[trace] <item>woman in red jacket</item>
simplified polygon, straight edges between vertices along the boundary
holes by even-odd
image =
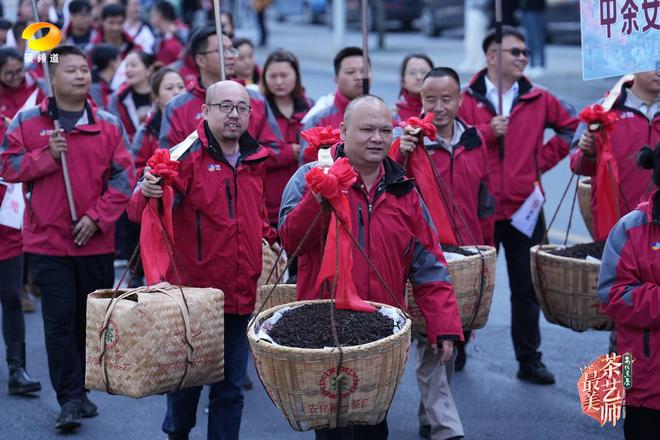
[[[147,161],[158,147],[158,138],[161,122],[162,112],[166,104],[175,96],[183,92],[185,89],[183,78],[177,70],[170,67],[157,70],[151,77],[150,85],[153,103],[152,111],[150,112],[145,121],[139,128],[133,140],[132,149],[135,161],[136,172],[136,176],[141,177],[142,173]]]
[[[9,47],[0,47],[0,113],[6,117],[11,119],[26,102],[29,98],[36,106],[45,96],[38,88],[38,82],[31,74],[26,73],[24,64],[23,57],[15,48]]]
[[[426,54],[410,54],[405,57],[401,66],[401,86],[400,95],[395,105],[395,114],[399,120],[404,120],[414,116],[420,116],[422,111],[421,88],[423,80],[428,72],[432,70],[434,66],[432,61]]]
[[[305,95],[301,82],[300,70],[298,60],[291,52],[284,50],[276,50],[270,54],[264,65],[261,83],[261,90],[268,103],[268,121],[276,135],[283,141],[282,148],[279,152],[271,151],[271,155],[266,164],[267,174],[266,199],[269,221],[272,225],[277,225],[279,209],[283,191],[288,181],[297,169],[301,149],[299,136],[302,126],[301,120],[313,104]]]
[[[115,115],[119,116],[131,141],[141,123],[145,120],[152,104],[149,80],[152,73],[159,68],[160,64],[155,61],[155,57],[142,51],[136,52],[132,52],[125,58],[126,66],[125,73],[126,77],[126,81],[116,92],[111,95],[108,107],[109,112]]]
[[[637,158],[641,167],[653,170],[654,191],[648,200],[620,219],[610,232],[604,251],[598,282],[598,294],[604,312],[614,321],[619,353],[631,353],[633,357],[632,372],[632,387],[626,391],[625,399],[626,407],[624,430],[626,440],[637,439],[660,439],[660,425],[657,421],[660,416],[660,346],[659,342],[660,334],[660,142],[654,148],[644,147]]]

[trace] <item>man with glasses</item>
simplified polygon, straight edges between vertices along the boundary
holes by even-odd
[[[555,379],[541,361],[539,318],[539,305],[534,292],[531,278],[529,249],[542,241],[544,230],[543,216],[539,215],[530,237],[511,224],[512,217],[534,190],[536,181],[540,184],[541,175],[552,168],[568,154],[569,146],[578,123],[574,110],[547,91],[533,85],[523,74],[528,62],[528,52],[523,35],[513,27],[504,25],[502,43],[502,114],[498,114],[498,89],[497,48],[495,32],[491,31],[484,40],[482,45],[487,61],[487,68],[477,73],[466,90],[459,115],[467,123],[474,126],[482,133],[487,146],[492,187],[496,200],[494,243],[496,247],[504,246],[510,285],[512,309],[511,333],[516,357],[519,363],[518,378],[535,384],[553,384]],[[552,128],[557,134],[544,143],[544,128]]]
[[[173,225],[176,232],[174,246],[190,286],[219,288],[224,292],[225,321],[224,334],[224,380],[210,385],[208,428],[208,439],[238,439],[243,407],[242,383],[246,373],[248,350],[246,328],[255,304],[257,281],[261,272],[262,236],[269,235],[271,229],[266,222],[264,194],[265,178],[265,162],[270,154],[247,131],[251,114],[251,104],[247,89],[234,81],[223,81],[211,85],[207,90],[205,103],[202,107],[203,120],[196,127],[198,138],[180,144],[175,148],[186,150],[180,158],[181,169],[173,184],[176,202],[173,211]],[[196,422],[197,407],[202,386],[169,393],[167,397],[167,411],[162,427],[169,439],[186,439]],[[158,179],[146,167],[143,181],[133,194],[128,211],[130,220],[138,221],[149,197],[161,198],[163,192]],[[167,276],[169,282],[178,283],[172,267]]]
[[[172,99],[165,108],[161,125],[159,140],[160,148],[171,148],[185,139],[197,126],[202,118],[202,112],[201,108],[205,101],[206,88],[221,79],[219,52],[219,40],[214,26],[207,26],[197,31],[191,38],[190,45],[190,53],[199,71],[198,81],[189,83],[185,92]],[[279,150],[280,142],[271,128],[264,98],[258,91],[248,90],[252,106],[247,131],[262,145],[274,150],[275,155]],[[221,39],[224,49],[225,76],[233,80],[235,73],[235,63],[239,52],[232,46],[231,39],[224,33]]]

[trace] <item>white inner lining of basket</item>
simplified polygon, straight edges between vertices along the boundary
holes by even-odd
[[[284,307],[273,314],[273,315],[258,326],[257,337],[258,339],[267,341],[276,346],[281,346],[272,339],[268,333],[284,314],[289,311],[302,306],[296,306],[294,307],[290,306],[288,307]],[[393,334],[395,334],[402,330],[406,322],[405,316],[396,309],[391,307],[378,307],[377,312],[392,319],[394,323],[393,330]],[[337,347],[324,347],[324,350],[333,350]]]
[[[457,260],[465,259],[467,256],[461,254],[449,252],[444,252],[443,250],[443,254],[447,262]],[[472,247],[471,249],[465,249],[470,251],[474,251],[476,255],[477,251],[476,248]]]

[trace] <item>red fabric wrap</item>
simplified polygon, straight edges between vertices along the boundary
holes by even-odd
[[[353,264],[352,242],[348,231],[341,227],[337,227],[337,217],[352,230],[350,211],[348,200],[345,194],[357,178],[357,174],[346,157],[338,159],[326,174],[322,168],[314,167],[306,174],[306,180],[312,191],[324,197],[334,209],[329,226],[327,238],[320,270],[315,287],[317,292],[323,282],[328,281],[332,283],[337,272],[337,282],[335,299],[337,309],[341,309],[368,312],[374,312],[375,308],[362,300],[358,295],[352,274]],[[339,250],[337,255],[337,241]],[[337,228],[340,234],[337,237]]]
[[[434,141],[437,136],[436,128],[433,124],[434,114],[429,112],[423,119],[412,117],[400,123],[400,127],[412,126],[421,129],[417,147],[408,157],[407,168],[412,170],[423,198],[437,231],[441,243],[454,246],[459,245],[440,196],[438,185],[435,180],[433,166],[427,150],[423,144],[424,136]],[[389,154],[396,161],[399,154],[400,139],[396,139],[393,144]]]
[[[339,129],[335,129],[331,126],[326,126],[324,127],[316,127],[303,131],[300,133],[302,137],[308,144],[304,152],[304,160],[306,163],[316,161],[318,156],[318,150],[321,148],[328,148],[340,141]]]
[[[598,241],[607,239],[610,231],[620,217],[619,207],[620,191],[620,182],[618,168],[611,143],[609,139],[609,134],[618,118],[616,112],[606,111],[599,103],[582,110],[579,115],[580,120],[588,125],[599,124],[598,130],[594,132],[597,138],[597,150],[596,191],[594,195],[598,213],[594,227],[594,238]]]
[[[170,159],[169,150],[159,148],[146,163],[151,169],[150,173],[161,178],[163,185],[163,194],[162,199],[151,198],[142,213],[140,237],[141,257],[147,285],[156,284],[166,279],[166,274],[170,264],[170,254],[175,251],[171,248],[173,237],[172,211],[174,198],[171,183],[178,175],[180,163]]]

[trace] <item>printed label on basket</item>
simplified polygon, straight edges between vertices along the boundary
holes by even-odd
[[[339,375],[336,375],[336,368],[333,367],[325,371],[321,376],[319,383],[320,390],[322,394],[331,399],[337,399],[337,392],[341,392],[342,399],[349,397],[357,388],[359,384],[359,378],[357,374],[352,368],[342,367]]]
[[[582,370],[582,374],[577,383],[582,411],[587,415],[599,422],[602,427],[608,422],[615,426],[622,416],[622,409],[625,403],[625,389],[632,387],[632,364],[634,360],[630,352],[622,356],[613,353],[609,355],[602,355]]]
[[[318,403],[314,404],[307,404],[307,413],[311,415],[321,415],[336,414],[337,410],[337,406],[336,403]],[[370,398],[362,398],[360,399],[351,399],[350,404],[342,404],[342,413],[348,408],[353,411],[357,411],[370,408]]]
[[[104,337],[106,350],[115,349],[120,337],[117,325],[113,320],[109,320],[107,327],[105,330]],[[99,335],[103,331],[103,327],[99,329]]]

